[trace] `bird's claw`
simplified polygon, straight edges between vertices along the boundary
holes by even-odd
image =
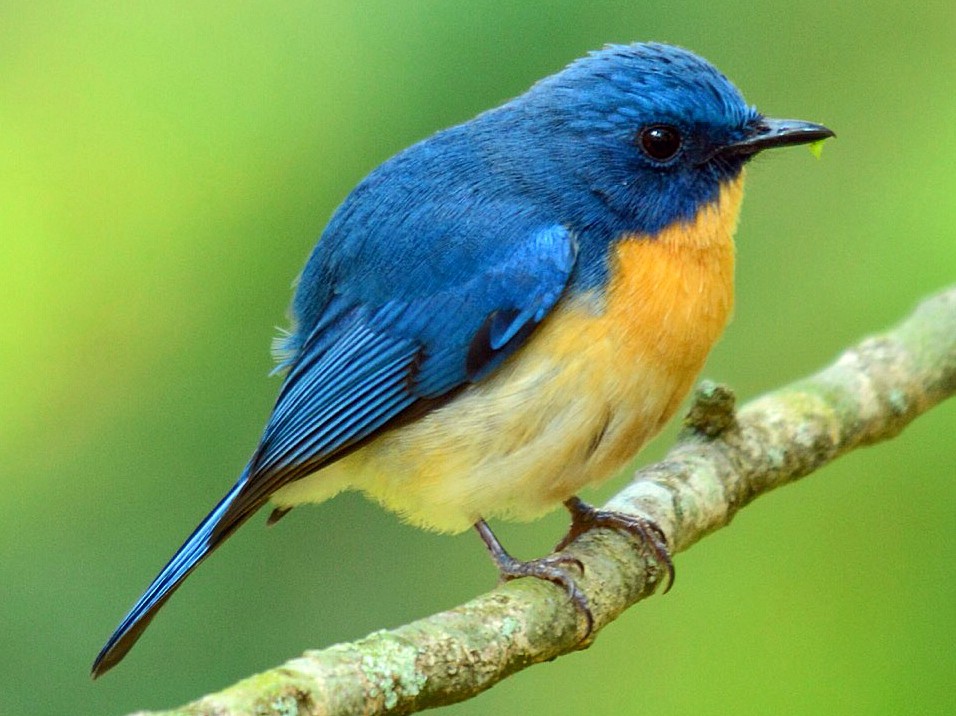
[[[526,561],[521,561],[509,556],[504,560],[498,561],[500,578],[504,582],[523,577],[534,577],[548,581],[562,588],[585,619],[585,628],[582,641],[586,640],[593,632],[594,620],[587,597],[578,585],[576,578],[567,568],[571,567],[583,573],[584,566],[580,559],[567,554],[554,554],[542,558]]]
[[[568,546],[572,541],[585,532],[598,527],[603,527],[630,535],[643,546],[649,548],[658,563],[667,571],[667,582],[663,593],[668,592],[674,583],[675,570],[663,530],[653,521],[639,516],[598,509],[573,496],[564,502],[572,517],[572,523],[567,534],[555,547],[555,551],[559,552]]]
[[[562,588],[567,594],[570,600],[585,619],[585,630],[580,642],[585,642],[593,632],[594,618],[590,608],[588,598],[578,584],[575,576],[568,568],[573,568],[584,574],[584,563],[579,559],[569,554],[554,554],[528,561],[521,561],[508,554],[483,520],[479,520],[475,526],[486,545],[499,571],[501,581],[505,582],[522,577],[533,577],[550,582]]]

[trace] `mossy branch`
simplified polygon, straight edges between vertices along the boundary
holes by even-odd
[[[733,396],[727,388],[705,383],[697,392],[695,402],[676,445],[662,461],[638,471],[633,482],[610,501],[607,507],[648,517],[662,527],[674,553],[684,550],[707,534],[729,523],[737,512],[756,497],[810,473],[852,449],[894,437],[915,418],[956,392],[956,291],[954,287],[924,302],[901,326],[852,347],[822,372],[761,397],[734,413]],[[461,606],[389,631],[378,631],[359,641],[310,652],[165,715],[171,715],[405,714],[467,699],[523,668],[587,646],[580,642],[581,618],[563,590],[537,579],[521,579],[504,585]],[[586,566],[579,583],[589,599],[594,617],[594,635],[634,603],[652,594],[665,576],[653,557],[621,534],[601,529],[582,535],[567,549]]]

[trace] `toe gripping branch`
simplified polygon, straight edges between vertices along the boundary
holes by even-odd
[[[667,572],[666,586],[663,593],[667,593],[673,585],[675,574],[674,564],[663,531],[654,521],[639,516],[595,508],[574,495],[563,503],[571,515],[572,523],[568,532],[555,548],[556,552],[564,549],[580,535],[594,528],[606,528],[621,532],[631,536],[641,545],[650,549],[658,562]]]
[[[551,582],[561,587],[585,618],[585,631],[581,641],[586,640],[593,632],[594,620],[587,597],[569,568],[573,568],[584,574],[584,565],[578,558],[560,552],[579,536],[592,529],[601,527],[623,532],[634,537],[641,545],[650,549],[659,563],[666,569],[668,577],[665,594],[673,584],[675,571],[664,534],[654,522],[640,517],[595,508],[576,497],[572,497],[564,502],[572,517],[572,523],[568,532],[555,548],[556,554],[528,561],[521,561],[511,556],[504,548],[483,519],[476,521],[475,527],[485,544],[498,569],[502,581],[531,576]]]

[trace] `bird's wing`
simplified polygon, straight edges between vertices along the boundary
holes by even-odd
[[[398,297],[375,306],[355,302],[347,292],[335,296],[295,357],[250,467],[248,481],[223,515],[213,535],[230,531],[234,522],[262,505],[271,493],[290,482],[312,473],[342,452],[370,438],[421,401],[432,405],[456,388],[484,377],[520,346],[563,294],[573,268],[576,251],[570,231],[557,225],[535,230],[506,256],[475,271],[461,281],[424,294],[416,289],[410,298]]]
[[[571,234],[560,225],[541,227],[505,248],[480,254],[481,261],[460,267],[459,274],[433,282],[434,290],[425,290],[412,274],[408,283],[394,285],[394,299],[372,303],[350,281],[357,267],[339,285],[295,355],[262,440],[238,482],[180,548],[125,617],[93,663],[93,676],[101,675],[124,657],[158,610],[192,570],[282,486],[311,473],[346,450],[374,435],[417,405],[427,405],[466,383],[480,380],[517,349],[562,296],[575,263],[576,247]]]

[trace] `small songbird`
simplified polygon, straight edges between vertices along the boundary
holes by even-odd
[[[734,235],[746,162],[763,149],[820,141],[834,134],[821,124],[767,118],[754,109],[716,68],[687,50],[660,44],[634,44],[595,51],[502,105],[404,150],[371,172],[337,208],[301,274],[293,303],[293,327],[277,347],[285,380],[258,446],[236,484],[189,537],[132,608],[94,661],[93,676],[106,672],[125,656],[159,609],[199,563],[270,499],[275,505],[270,524],[297,504],[322,502],[344,489],[360,490],[415,525],[448,533],[476,527],[505,579],[531,575],[559,583],[588,617],[587,602],[561,554],[523,563],[509,556],[489,529],[485,518],[532,519],[564,503],[573,517],[568,539],[597,524],[634,532],[671,570],[665,537],[647,520],[596,510],[575,497],[578,490],[618,472],[676,411],[728,321],[733,301]]]

